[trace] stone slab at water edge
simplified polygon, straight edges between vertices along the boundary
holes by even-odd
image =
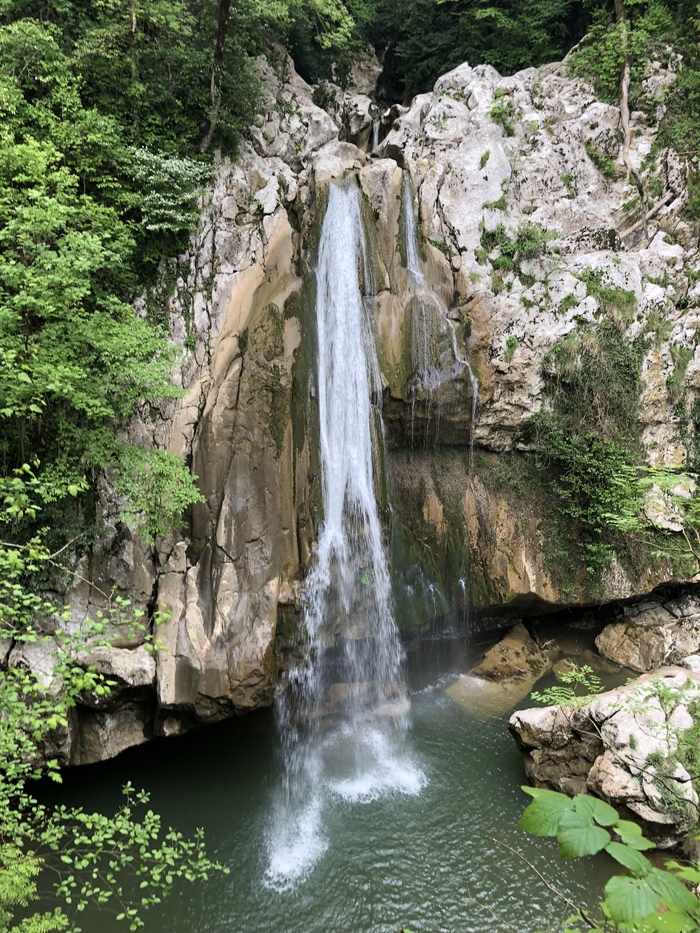
[[[596,639],[596,646],[601,655],[636,671],[645,672],[658,668],[665,664],[675,663],[686,656],[700,652],[700,597],[693,591],[680,597],[661,601],[652,599],[631,605],[622,607],[622,620],[607,625]]]
[[[526,775],[532,784],[573,795],[588,792],[610,803],[624,816],[640,824],[645,834],[662,849],[687,845],[698,823],[698,794],[694,784],[700,777],[697,756],[697,724],[700,720],[700,673],[691,670],[698,658],[690,658],[688,667],[666,667],[641,677],[632,683],[601,694],[579,708],[561,706],[521,710],[510,716],[509,727],[522,754]]]

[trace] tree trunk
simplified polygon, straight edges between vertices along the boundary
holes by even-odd
[[[221,101],[221,79],[224,57],[225,47],[228,31],[230,15],[231,0],[219,0],[217,33],[210,87],[211,105],[209,124],[199,147],[199,152],[204,153],[209,149],[217,124]]]
[[[615,8],[616,20],[619,28],[623,54],[623,67],[620,84],[620,107],[623,136],[623,159],[627,172],[627,178],[633,177],[643,202],[644,198],[644,191],[641,179],[638,172],[633,168],[630,157],[630,146],[631,138],[629,100],[629,91],[631,72],[631,66],[629,52],[628,31],[625,11],[624,0],[615,0]]]

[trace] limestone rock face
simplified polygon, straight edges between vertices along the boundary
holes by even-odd
[[[688,772],[682,763],[684,735],[694,722],[690,710],[700,697],[700,675],[680,667],[665,667],[630,684],[599,695],[581,708],[555,707],[522,710],[511,715],[509,727],[521,751],[527,777],[535,786],[546,787],[572,794],[590,792],[613,805],[626,817],[639,823],[647,836],[663,849],[686,843],[697,819],[698,797]]]
[[[697,653],[700,649],[700,600],[696,594],[689,594],[666,602],[647,601],[623,608],[624,620],[608,625],[596,639],[596,645],[602,656],[641,672],[650,671],[669,663],[676,663],[685,656]]]
[[[465,64],[439,79],[432,94],[419,95],[383,141],[378,152],[401,154],[419,193],[421,221],[426,238],[445,244],[446,252],[460,261],[453,277],[461,314],[472,322],[468,350],[479,377],[481,411],[476,427],[476,442],[492,450],[510,450],[519,442],[519,428],[543,405],[542,361],[554,344],[584,322],[595,323],[602,311],[599,299],[587,295],[586,272],[599,273],[607,286],[633,292],[636,310],[629,332],[632,339],[643,329],[645,318],[661,307],[670,323],[668,339],[650,349],[645,364],[645,402],[642,413],[647,444],[655,444],[657,462],[670,462],[676,448],[672,401],[664,382],[673,372],[670,346],[686,345],[686,332],[695,326],[698,313],[695,300],[678,308],[678,296],[689,294],[683,268],[698,259],[695,247],[668,242],[685,228],[678,215],[686,196],[683,169],[674,153],[664,151],[655,175],[668,199],[647,231],[627,207],[630,192],[623,173],[616,139],[620,111],[597,100],[586,84],[567,78],[563,65],[552,65],[503,78],[489,66],[473,68]],[[502,225],[512,234],[525,221],[539,225],[552,235],[555,247],[502,277],[494,275],[497,252],[483,254],[482,233]],[[640,113],[635,113],[631,159],[640,169],[657,133]],[[606,153],[615,167],[615,178],[604,177],[589,153]],[[695,355],[683,378],[689,387],[698,383]],[[507,337],[517,337],[517,349],[509,361],[503,357]]]
[[[684,165],[676,154],[665,149],[654,162],[649,156],[659,126],[639,112],[633,115],[632,161],[658,196],[654,218],[646,221],[630,196],[619,150],[619,110],[597,100],[590,87],[569,77],[557,63],[503,78],[492,67],[463,65],[439,79],[432,92],[418,96],[407,110],[397,110],[375,156],[394,158],[411,177],[425,248],[426,275],[439,280],[449,311],[478,382],[478,408],[471,430],[466,389],[451,381],[444,400],[432,393],[431,423],[419,422],[405,390],[406,373],[400,367],[396,295],[380,299],[377,319],[389,396],[384,408],[391,443],[411,447],[413,482],[400,480],[400,515],[416,540],[431,540],[430,557],[437,566],[470,566],[471,608],[510,603],[515,611],[533,603],[554,604],[585,601],[585,573],[569,572],[544,533],[546,510],[533,477],[503,476],[497,455],[528,450],[527,429],[531,417],[549,404],[544,387],[559,342],[609,320],[620,322],[628,342],[649,335],[642,367],[642,390],[639,417],[650,463],[676,466],[685,462],[688,429],[676,401],[685,394],[686,412],[700,389],[699,357],[694,334],[700,319],[700,288],[689,283],[686,269],[700,269],[697,245],[680,213],[687,196]],[[646,593],[674,576],[674,569],[662,564],[630,574],[617,561],[602,574],[599,600],[623,599]],[[540,230],[544,244],[514,264],[498,245],[503,235],[515,243],[520,231]],[[679,517],[650,499],[648,513],[659,526],[680,534]],[[448,478],[447,453],[436,463],[435,444],[463,452],[464,469],[453,456]],[[455,529],[459,526],[467,555],[454,554]],[[623,296],[627,310],[611,307],[604,295]],[[437,524],[417,519],[417,515],[453,516]],[[393,217],[393,201],[378,221]]]

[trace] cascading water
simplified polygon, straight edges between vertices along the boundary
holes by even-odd
[[[369,800],[388,792],[418,793],[424,778],[401,750],[407,719],[407,701],[402,682],[402,651],[393,616],[390,579],[375,491],[379,469],[377,456],[382,438],[380,373],[369,318],[373,289],[362,220],[359,188],[353,178],[331,187],[320,239],[317,270],[318,395],[324,519],[313,564],[304,588],[304,624],[308,662],[289,672],[290,686],[279,705],[285,761],[285,784],[277,804],[269,841],[268,883],[279,890],[292,886],[310,870],[328,845],[324,828],[324,811],[336,796],[353,801]]]
[[[455,327],[438,295],[431,289],[425,279],[420,262],[417,224],[409,173],[404,173],[402,192],[402,207],[406,263],[412,295],[412,334],[411,353],[415,373],[412,396],[412,404],[414,408],[416,393],[422,389],[428,390],[428,408],[430,413],[433,392],[443,381],[456,377],[466,370],[471,386],[471,414],[469,456],[469,466],[471,471],[473,463],[474,432],[478,402],[478,382],[467,359],[460,355]],[[441,360],[436,359],[440,337],[445,334],[449,337],[452,356],[451,364],[446,366]]]
[[[372,130],[370,146],[370,152],[373,152],[378,147],[379,143],[380,119],[374,119],[372,126]]]
[[[429,287],[421,267],[417,224],[410,179],[406,171],[403,178],[402,207],[406,264],[412,296],[411,342],[412,362],[415,374],[412,386],[412,436],[415,413],[416,397],[419,393],[427,394],[426,440],[433,406],[433,393],[445,380],[456,378],[466,371],[471,387],[471,410],[468,463],[470,476],[473,469],[475,427],[478,404],[478,382],[467,359],[460,355],[455,327],[438,295]],[[466,575],[459,580],[463,608],[461,624],[466,631],[469,627],[469,606]],[[444,335],[448,337],[452,360],[446,360],[439,355],[439,345]],[[440,407],[438,404],[434,415],[436,436],[439,430]]]

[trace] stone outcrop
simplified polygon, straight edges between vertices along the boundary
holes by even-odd
[[[623,620],[606,626],[596,639],[596,645],[601,655],[636,671],[645,672],[653,670],[670,663],[676,663],[686,656],[700,652],[700,598],[694,593],[689,593],[681,597],[664,601],[649,600],[621,608]]]
[[[536,682],[552,668],[552,658],[536,644],[523,624],[518,624],[502,639],[485,653],[481,660],[465,675],[461,676],[447,688],[446,693],[451,699],[465,708],[472,717],[482,718],[503,715],[530,693]]]
[[[560,707],[521,710],[511,715],[509,727],[521,751],[527,776],[533,784],[571,794],[592,793],[616,807],[622,815],[639,823],[647,836],[661,848],[670,848],[687,842],[698,820],[698,796],[692,782],[693,777],[684,765],[684,746],[696,740],[688,737],[700,698],[700,675],[687,668],[665,667],[630,684],[599,695],[580,708]]]
[[[467,332],[466,353],[479,380],[479,407],[472,437],[478,454],[472,471],[453,458],[450,467],[431,450],[412,451],[410,473],[397,470],[398,506],[415,539],[429,542],[433,563],[444,569],[443,587],[469,567],[471,606],[512,604],[513,612],[537,605],[585,601],[585,573],[566,572],[558,554],[547,554],[546,508],[532,478],[503,471],[495,455],[528,450],[526,426],[546,403],[545,376],[555,347],[566,338],[609,318],[622,322],[629,342],[648,334],[642,373],[641,421],[650,463],[672,465],[683,464],[688,451],[679,437],[689,433],[676,405],[681,394],[689,407],[700,389],[700,359],[694,335],[698,321],[700,292],[686,272],[699,266],[695,239],[681,212],[687,195],[683,163],[675,153],[663,149],[653,161],[649,154],[656,140],[657,125],[641,112],[633,114],[632,161],[661,206],[651,221],[643,222],[623,170],[618,141],[619,110],[597,100],[588,86],[570,79],[560,64],[501,78],[491,67],[464,65],[438,80],[432,93],[417,96],[407,111],[398,112],[377,153],[394,156],[409,173],[417,196],[428,266],[442,269],[454,288],[448,315]],[[631,574],[615,561],[601,579],[598,600],[623,599],[648,592],[675,574],[670,566],[648,564]],[[537,255],[518,264],[502,260],[498,230],[513,241],[532,224],[545,237]],[[655,68],[646,82],[651,95],[674,77]],[[626,309],[612,308],[592,282],[626,300]],[[456,554],[456,527],[462,530],[463,555]],[[441,441],[427,431],[425,447]]]
[[[282,56],[274,68],[261,60],[265,110],[234,162],[219,155],[191,248],[164,272],[161,293],[139,303],[139,314],[159,300],[184,359],[176,377],[183,398],[145,412],[129,429],[131,441],[181,454],[191,464],[205,499],[189,515],[185,536],[149,544],[118,520],[118,504],[106,476],[98,485],[97,520],[104,533],[91,552],[76,565],[74,582],[59,598],[70,605],[73,630],[121,595],[151,618],[157,609],[165,620],[156,633],[155,679],[117,653],[99,659],[105,670],[122,670],[113,706],[83,709],[65,746],[64,760],[96,760],[153,734],[168,734],[272,703],[280,664],[278,626],[283,617],[286,643],[300,611],[299,588],[322,520],[314,376],[313,261],[328,184],[354,172],[364,197],[373,281],[369,285],[382,382],[399,614],[418,624],[470,599],[473,608],[491,611],[506,606],[513,615],[585,600],[581,578],[562,579],[546,539],[542,501],[501,467],[500,454],[527,449],[522,429],[545,402],[543,368],[555,344],[580,327],[620,313],[590,291],[589,282],[630,294],[624,322],[628,340],[647,334],[641,415],[649,458],[656,463],[684,462],[677,405],[679,387],[691,401],[700,387],[698,254],[680,213],[686,196],[684,166],[671,151],[649,157],[658,128],[641,113],[633,114],[632,161],[664,204],[645,226],[621,170],[617,136],[620,115],[556,64],[503,79],[490,67],[459,66],[406,108],[394,107],[383,117],[382,144],[370,155],[366,152],[374,119],[369,68],[350,92],[308,86]],[[597,601],[642,595],[674,575],[666,565],[642,568],[633,576],[615,563],[602,579]],[[509,270],[499,264],[499,248],[482,235],[502,228],[513,237],[525,221],[546,230],[541,250]],[[406,191],[417,210],[420,283],[408,268]],[[133,651],[143,636],[115,640],[115,648]]]

